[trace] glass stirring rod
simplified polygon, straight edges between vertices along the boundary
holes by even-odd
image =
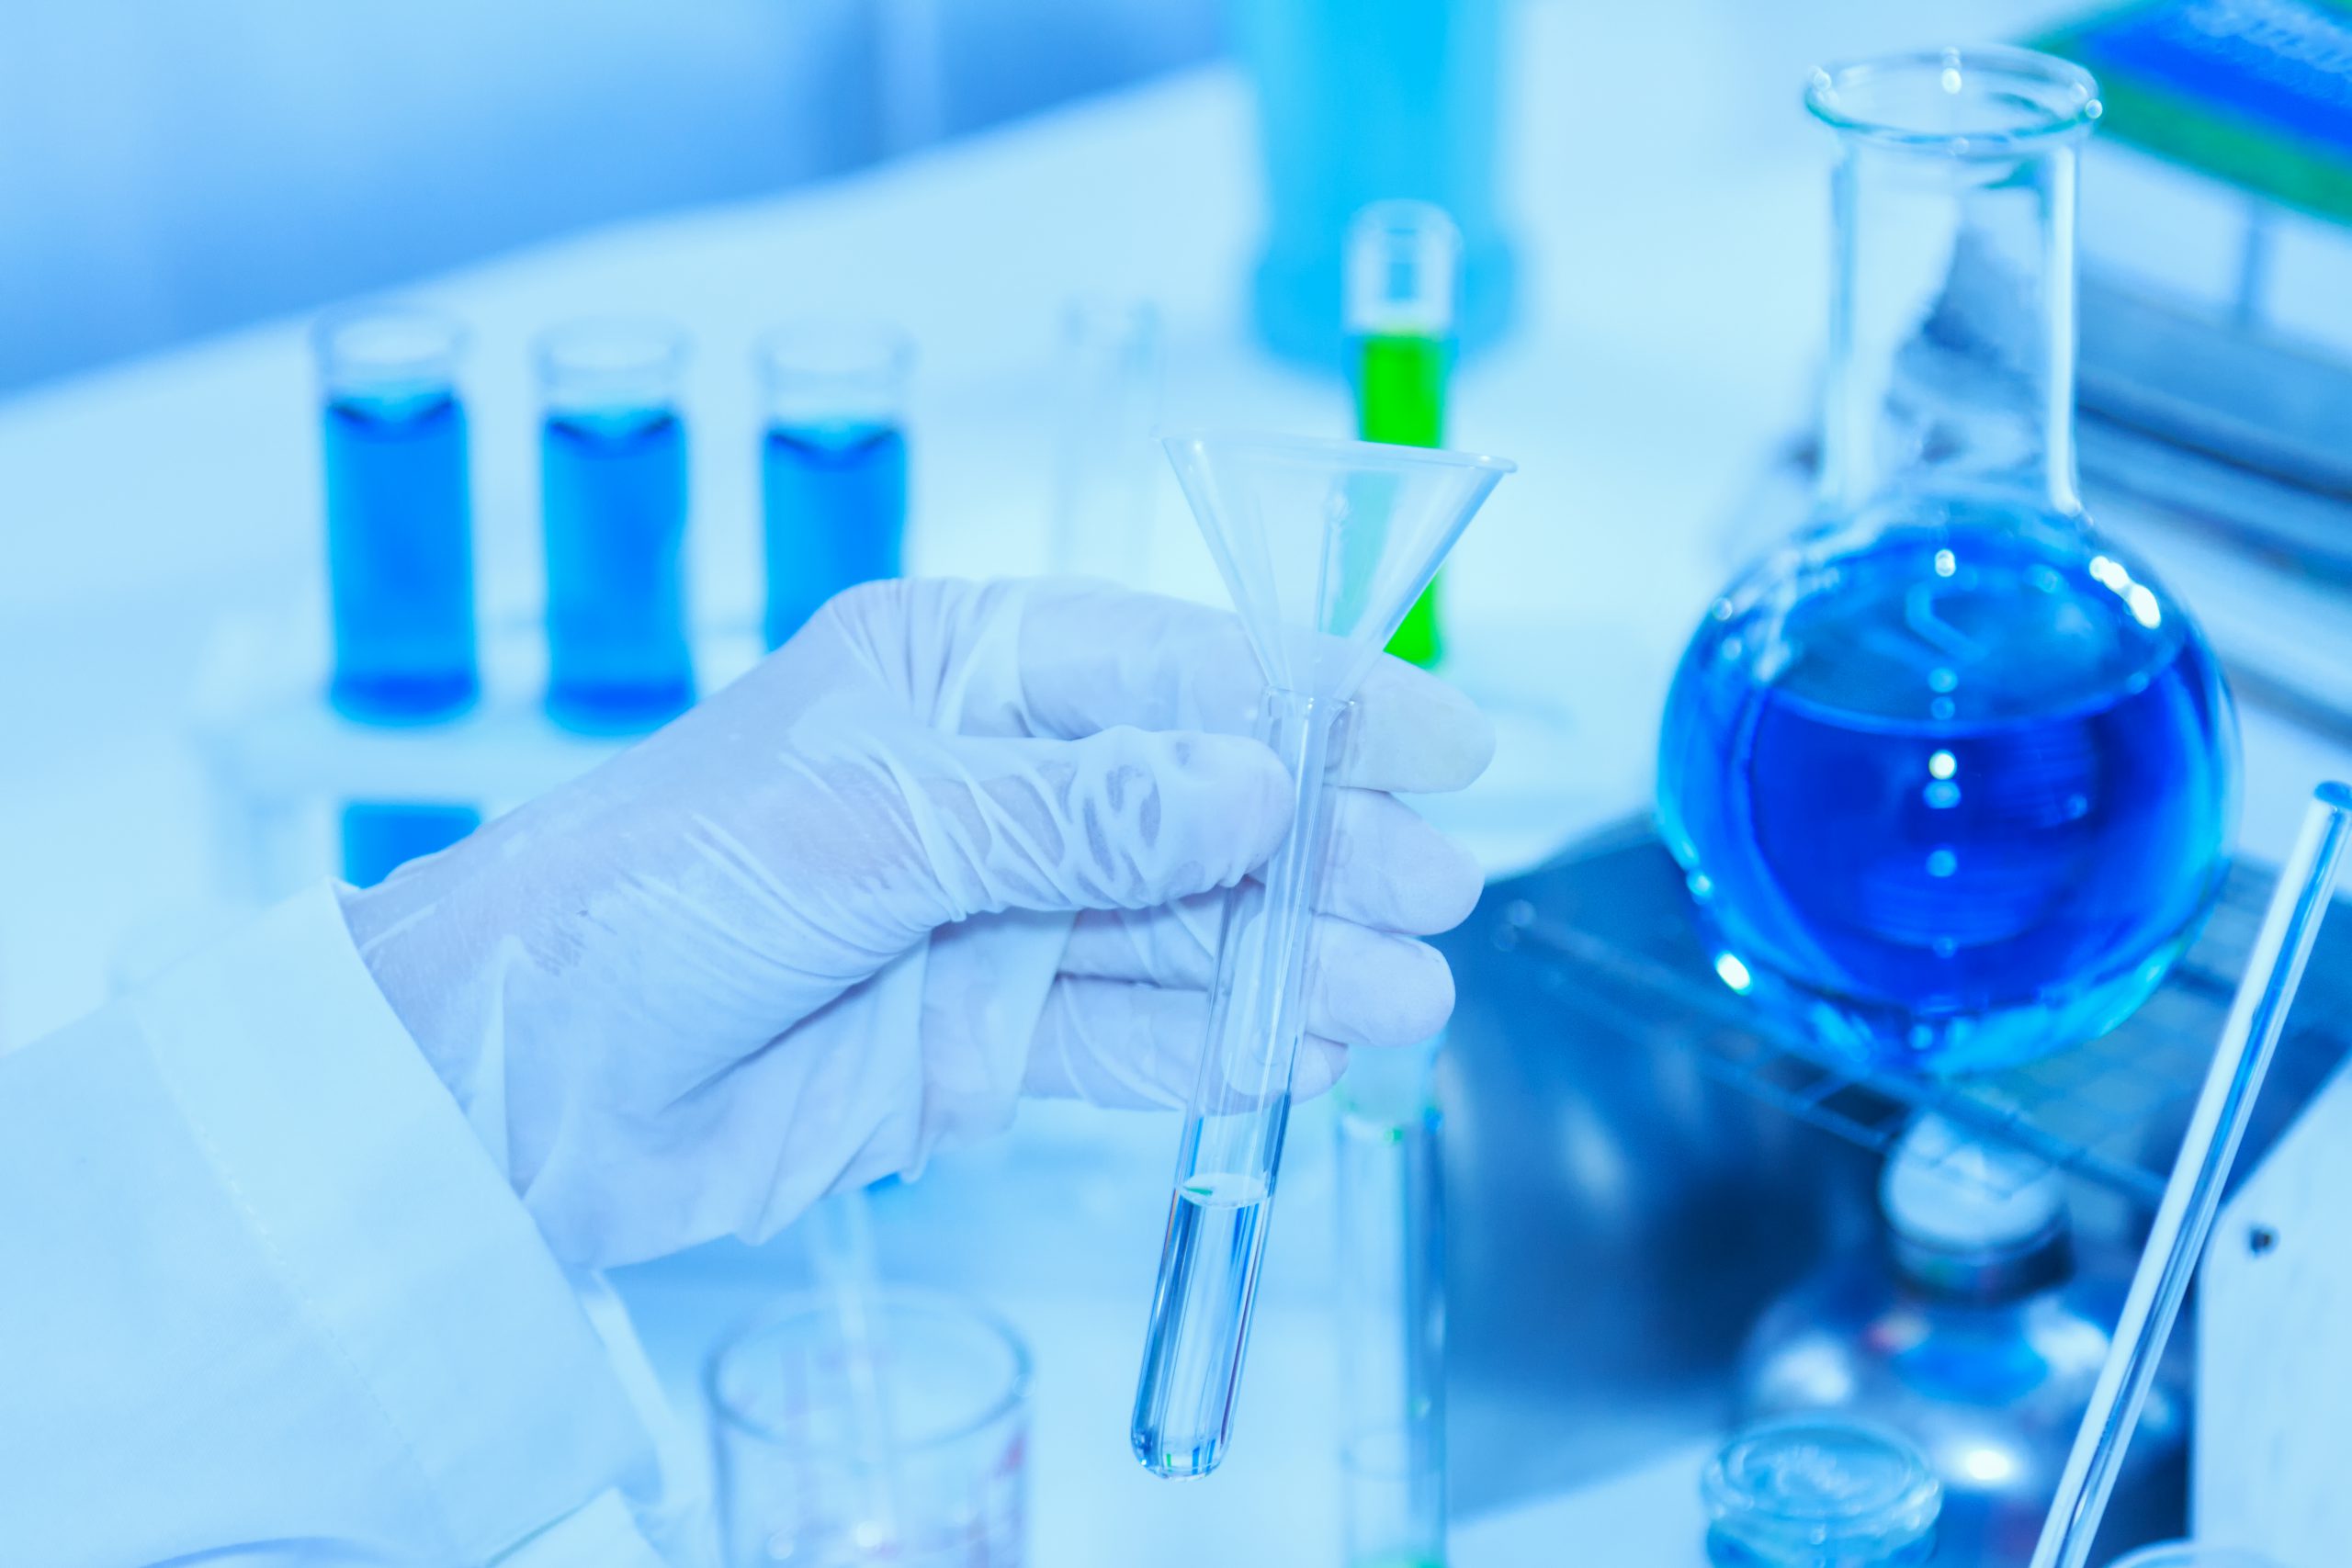
[[[2339,782],[2318,786],[2293,852],[2282,866],[2267,911],[2164,1194],[2109,1351],[2031,1562],[2031,1568],[2084,1568],[2151,1382],[2211,1228],[2232,1166],[2324,915],[2346,847],[2352,840],[2352,789]]]

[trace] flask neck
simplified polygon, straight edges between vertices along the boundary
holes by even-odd
[[[2070,514],[2079,510],[2073,441],[2076,187],[2080,138],[2061,135],[1989,152],[1962,137],[1893,141],[1842,130],[1833,187],[1836,255],[1823,434],[1822,502],[1849,514],[1901,496],[1970,496]]]

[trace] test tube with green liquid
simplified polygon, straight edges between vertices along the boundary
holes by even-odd
[[[1348,230],[1343,273],[1344,313],[1360,440],[1432,448],[1444,446],[1445,406],[1461,244],[1457,227],[1442,209],[1425,202],[1399,199],[1372,203],[1359,211]],[[1423,592],[1387,646],[1387,651],[1426,669],[1436,665],[1444,650],[1439,607],[1442,578]]]

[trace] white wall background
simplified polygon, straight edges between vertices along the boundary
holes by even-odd
[[[0,390],[253,320],[368,291],[548,235],[644,212],[775,189],[1208,55],[1216,47],[1216,0],[0,0]]]

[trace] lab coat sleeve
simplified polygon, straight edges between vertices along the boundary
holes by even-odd
[[[333,890],[322,887],[277,908],[249,931],[82,1022],[0,1056],[0,1561],[53,1567],[154,1562],[197,1554],[206,1562],[654,1563],[619,1498],[648,1483],[648,1439],[595,1330],[523,1209],[385,1002],[351,946]]]

